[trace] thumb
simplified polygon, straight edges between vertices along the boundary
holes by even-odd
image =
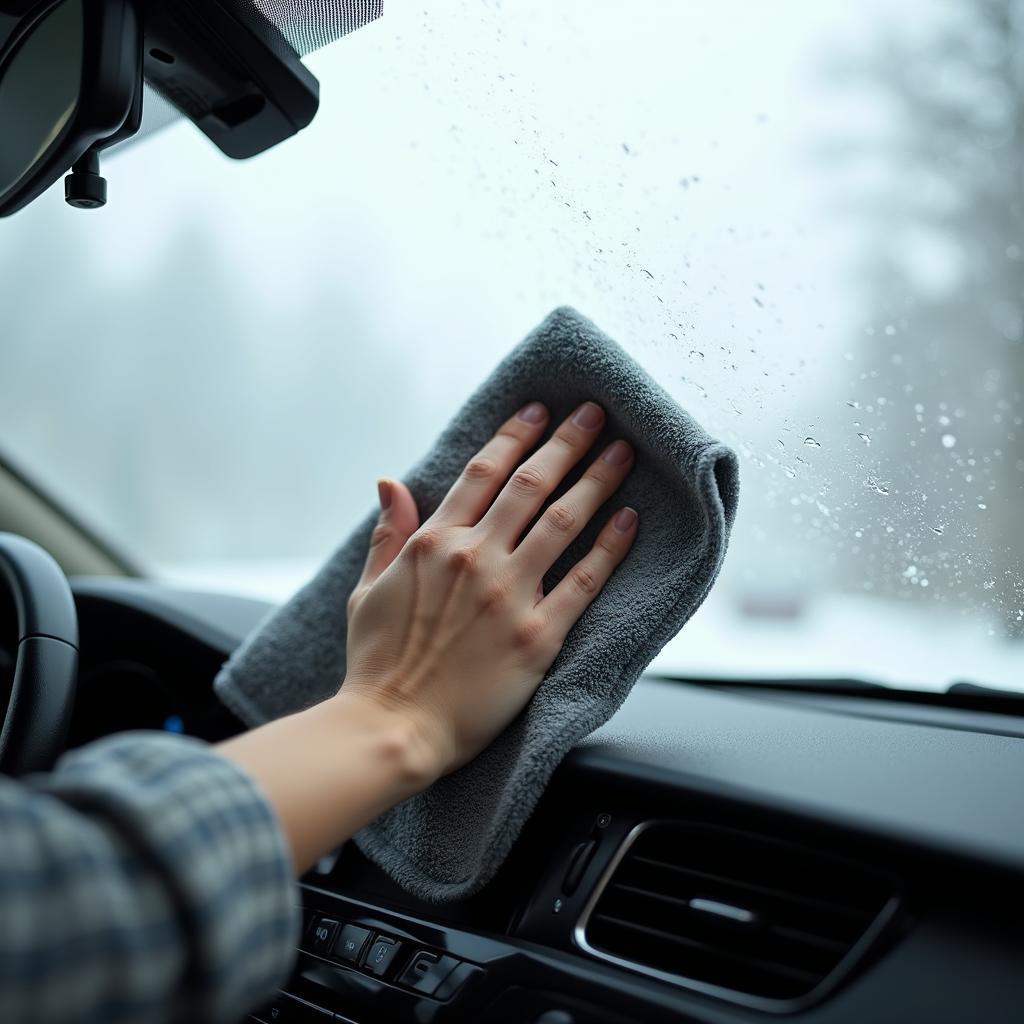
[[[389,479],[378,480],[380,514],[371,538],[370,547],[360,585],[370,585],[391,564],[409,538],[419,526],[419,517],[414,498],[408,488],[401,482]]]

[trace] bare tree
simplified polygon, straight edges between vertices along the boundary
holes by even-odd
[[[891,114],[889,130],[847,148],[841,155],[863,168],[882,170],[866,211],[871,228],[864,256],[864,279],[872,317],[863,338],[872,372],[865,386],[865,417],[871,417],[877,475],[856,484],[887,499],[889,529],[866,542],[862,557],[886,561],[873,576],[891,578],[902,592],[997,608],[1011,635],[1023,635],[1020,564],[1024,486],[1024,436],[1021,394],[1024,387],[1024,76],[1021,46],[1022,0],[948,0],[929,38],[889,38],[868,63],[852,69],[858,88],[879,89]],[[906,587],[920,565],[929,567],[932,587]]]

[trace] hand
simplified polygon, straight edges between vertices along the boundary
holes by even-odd
[[[629,444],[616,440],[591,463],[579,481],[563,496],[549,506],[532,529],[523,534],[565,476],[590,450],[604,423],[604,410],[590,401],[578,408],[537,452],[522,462],[538,443],[550,417],[545,407],[534,401],[509,420],[467,466],[436,512],[420,527],[415,501],[405,485],[387,479],[379,484],[381,512],[362,576],[349,601],[348,662],[346,680],[336,700],[345,705],[360,702],[395,713],[413,725],[414,744],[423,756],[423,781],[457,768],[478,754],[526,705],[558,653],[567,634],[629,550],[637,531],[637,513],[629,508],[620,509],[609,519],[592,548],[546,597],[542,588],[543,576],[627,476],[635,460]]]
[[[321,704],[254,729],[217,746],[221,755],[237,764],[259,784],[275,812],[299,874],[383,812],[475,756],[522,710],[557,654],[567,633],[628,551],[637,531],[637,513],[625,507],[610,517],[592,549],[546,597],[541,578],[625,478],[633,464],[633,451],[621,440],[608,447],[565,495],[551,504],[531,531],[523,535],[555,488],[591,448],[605,420],[602,410],[591,402],[581,406],[540,450],[520,464],[539,442],[549,418],[543,406],[532,402],[507,423],[470,463],[434,515],[421,528],[412,494],[399,482],[381,481],[381,513],[361,580],[349,604],[348,673],[339,693]]]

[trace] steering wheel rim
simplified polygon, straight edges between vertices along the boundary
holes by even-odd
[[[76,607],[67,578],[55,560],[43,548],[22,536],[0,532],[0,578],[10,591],[17,614],[18,640],[10,697],[0,733],[0,773],[18,775],[50,769],[63,750],[74,705],[78,664],[78,625]]]

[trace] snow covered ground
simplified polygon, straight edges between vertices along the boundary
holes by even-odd
[[[828,591],[804,598],[800,615],[772,618],[744,614],[734,592],[719,586],[680,634],[668,644],[652,665],[653,671],[714,677],[839,677],[863,679],[911,688],[942,689],[953,681],[969,681],[1024,691],[1024,643],[1005,640],[994,623],[937,607]],[[309,560],[272,560],[266,561],[210,562],[163,567],[159,574],[164,580],[188,588],[236,593],[276,602],[283,601],[311,576],[317,566]]]

